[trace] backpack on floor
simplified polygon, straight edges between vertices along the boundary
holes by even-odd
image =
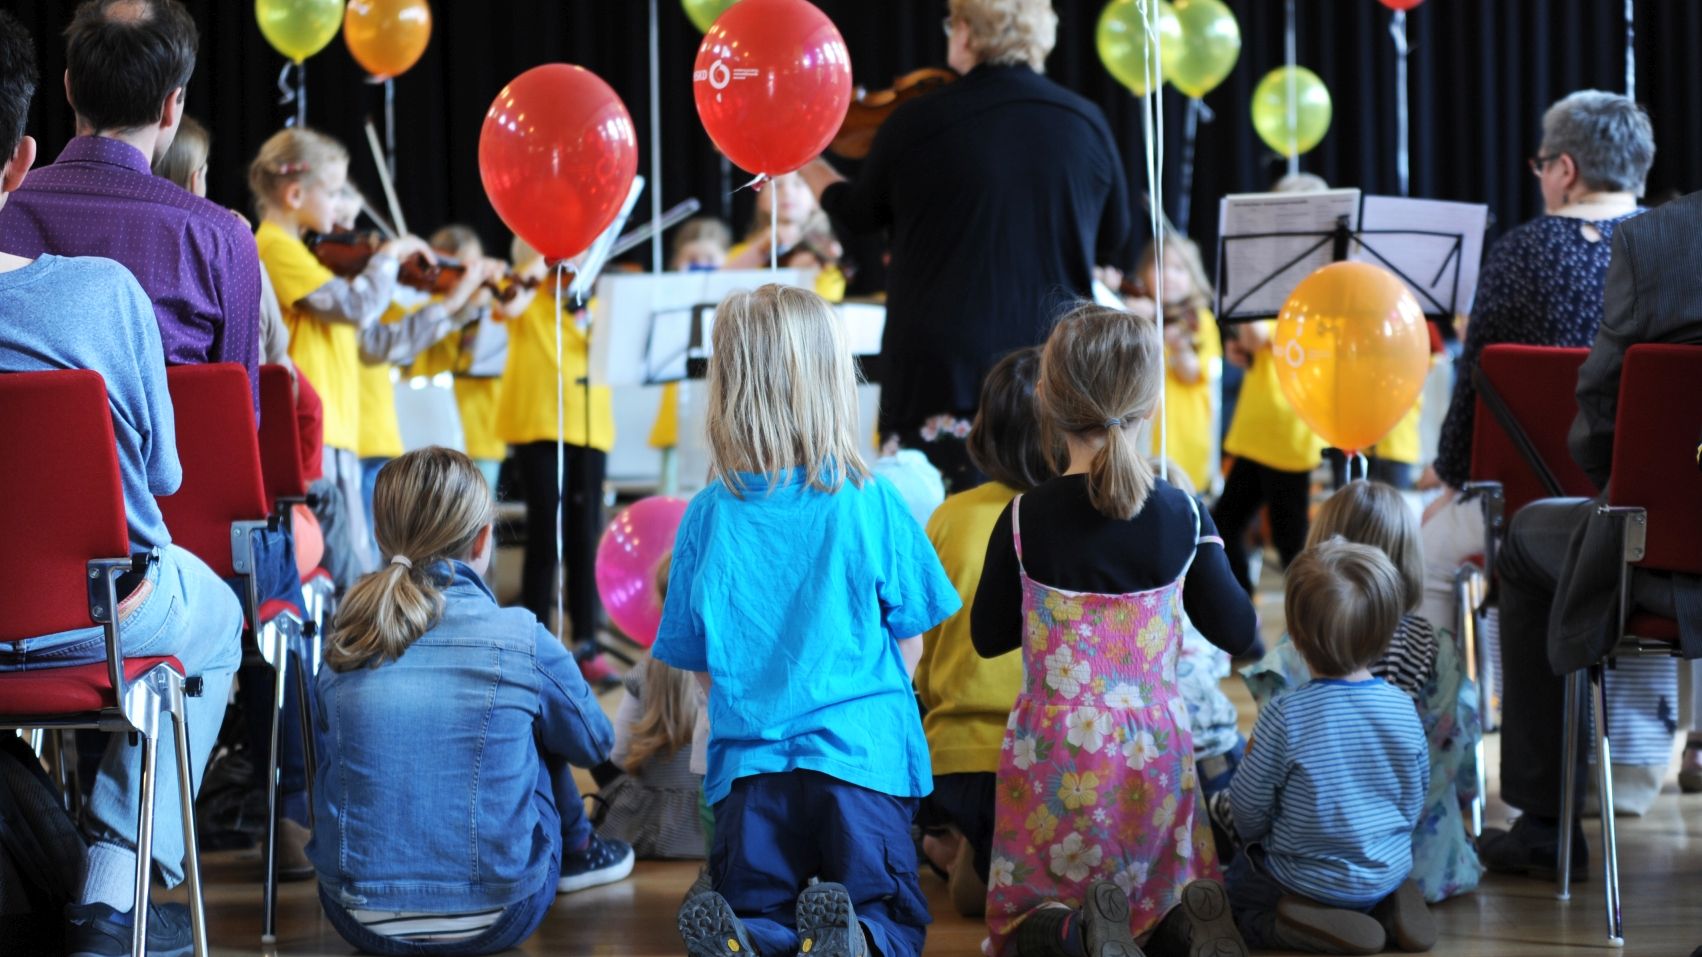
[[[61,794],[45,774],[35,754],[23,739],[11,734],[0,734],[0,955],[61,953],[65,926],[64,909],[78,889],[84,869],[87,850],[83,837],[63,806]]]

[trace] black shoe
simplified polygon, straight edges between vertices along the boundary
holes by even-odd
[[[558,883],[558,893],[568,893],[622,880],[631,873],[635,859],[633,848],[624,842],[603,838],[593,833],[587,846],[579,851],[565,854]]]
[[[689,957],[751,957],[755,952],[750,943],[744,928],[724,898],[711,890],[689,898],[682,906],[678,915],[678,929]]]
[[[130,956],[134,925],[131,912],[119,912],[104,903],[81,905],[74,904],[66,906],[65,915],[70,926],[66,937],[67,951],[70,957],[126,957]],[[192,929],[187,906],[179,904],[149,905],[147,929],[147,957],[188,957],[193,951]]]
[[[1527,814],[1516,820],[1510,829],[1486,828],[1475,844],[1483,866],[1494,872],[1521,875],[1552,881],[1558,877],[1558,824],[1540,821]],[[1581,883],[1589,880],[1589,856],[1581,825],[1574,824],[1573,841],[1572,880]]]
[[[1287,949],[1330,955],[1370,955],[1380,953],[1387,945],[1387,935],[1382,925],[1373,917],[1365,913],[1331,906],[1292,894],[1284,894],[1278,902],[1273,930],[1273,943]]]
[[[1183,889],[1179,902],[1163,917],[1145,947],[1153,957],[1247,957],[1247,947],[1233,920],[1226,891],[1218,882],[1207,879],[1192,881]]]
[[[1131,934],[1128,895],[1116,884],[1109,881],[1099,881],[1090,886],[1081,911],[1083,944],[1086,957],[1143,957],[1143,952],[1136,944]]]
[[[857,920],[849,894],[843,884],[824,882],[807,887],[796,900],[795,919],[800,942],[799,954],[805,957],[867,957],[868,949],[861,926]]]
[[[1434,947],[1438,934],[1434,919],[1417,883],[1408,879],[1391,895],[1372,908],[1369,914],[1385,928],[1387,947],[1410,953],[1427,952]]]

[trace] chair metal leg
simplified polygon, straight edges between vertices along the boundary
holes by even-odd
[[[1614,946],[1623,946],[1624,942],[1620,896],[1610,750],[1605,699],[1605,682],[1597,682],[1593,693],[1593,712],[1595,724],[1597,770],[1603,835],[1605,903],[1609,943]]]
[[[1482,680],[1483,672],[1479,662],[1480,648],[1478,621],[1479,596],[1482,590],[1482,577],[1475,567],[1468,564],[1460,569],[1455,578],[1455,593],[1459,636],[1461,641],[1461,656],[1464,662],[1468,679],[1472,681],[1479,697],[1480,733],[1474,747],[1476,791],[1471,808],[1471,829],[1474,836],[1481,836],[1484,829],[1484,817],[1488,787],[1485,746],[1481,729],[1486,718],[1489,699]]]
[[[1578,787],[1577,753],[1579,742],[1579,727],[1589,675],[1588,670],[1579,670],[1565,676],[1565,700],[1563,722],[1563,745],[1562,806],[1561,810],[1557,867],[1558,899],[1565,902],[1570,899],[1571,870],[1574,851],[1573,835],[1578,813],[1576,794]]]
[[[209,950],[205,920],[204,894],[200,868],[194,810],[194,787],[185,696],[181,680],[173,679],[169,691],[169,704],[174,723],[177,767],[180,789],[180,799],[185,852],[185,872],[190,900],[189,906],[195,957],[207,957]]]
[[[43,729],[30,729],[27,733],[26,737],[29,746],[39,760],[44,757],[45,739],[45,735]]]
[[[158,703],[156,698],[152,704],[155,711],[150,727],[144,729],[141,738],[143,757],[138,835],[136,850],[135,897],[133,911],[133,930],[132,951],[133,957],[145,957],[147,933],[156,774],[158,735]]]
[[[271,644],[272,651],[271,662],[275,670],[274,689],[274,705],[272,717],[267,782],[267,830],[263,864],[264,870],[262,944],[276,944],[277,862],[277,837],[280,813],[280,724],[283,719],[289,650],[280,626],[275,623],[264,628],[264,640]]]
[[[313,723],[309,698],[309,687],[308,668],[305,660],[298,658],[293,674],[297,695],[297,714],[300,724],[305,786],[308,811],[308,829],[312,830],[314,822],[313,816],[316,761],[316,751],[313,735]],[[308,649],[300,649],[304,654]]]

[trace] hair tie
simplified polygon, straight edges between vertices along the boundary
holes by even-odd
[[[300,173],[306,173],[310,169],[307,163],[303,162],[281,164],[276,171],[276,175],[285,176]]]
[[[1118,417],[1111,417],[1106,420],[1103,427],[1108,430],[1119,427],[1123,424],[1123,420]]]
[[[401,565],[409,569],[413,568],[412,560],[402,554],[397,554],[392,557],[389,564],[396,565]]]

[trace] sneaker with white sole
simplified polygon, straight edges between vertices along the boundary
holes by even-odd
[[[603,838],[593,833],[587,845],[579,851],[568,852],[564,855],[557,893],[569,893],[622,880],[631,873],[635,860],[634,849],[625,842]]]
[[[119,912],[107,904],[68,904],[64,913],[69,926],[66,940],[67,952],[72,957],[129,957],[132,953],[133,918],[129,911]],[[193,950],[192,932],[187,908],[180,904],[149,904],[147,933],[147,957],[189,957]]]

